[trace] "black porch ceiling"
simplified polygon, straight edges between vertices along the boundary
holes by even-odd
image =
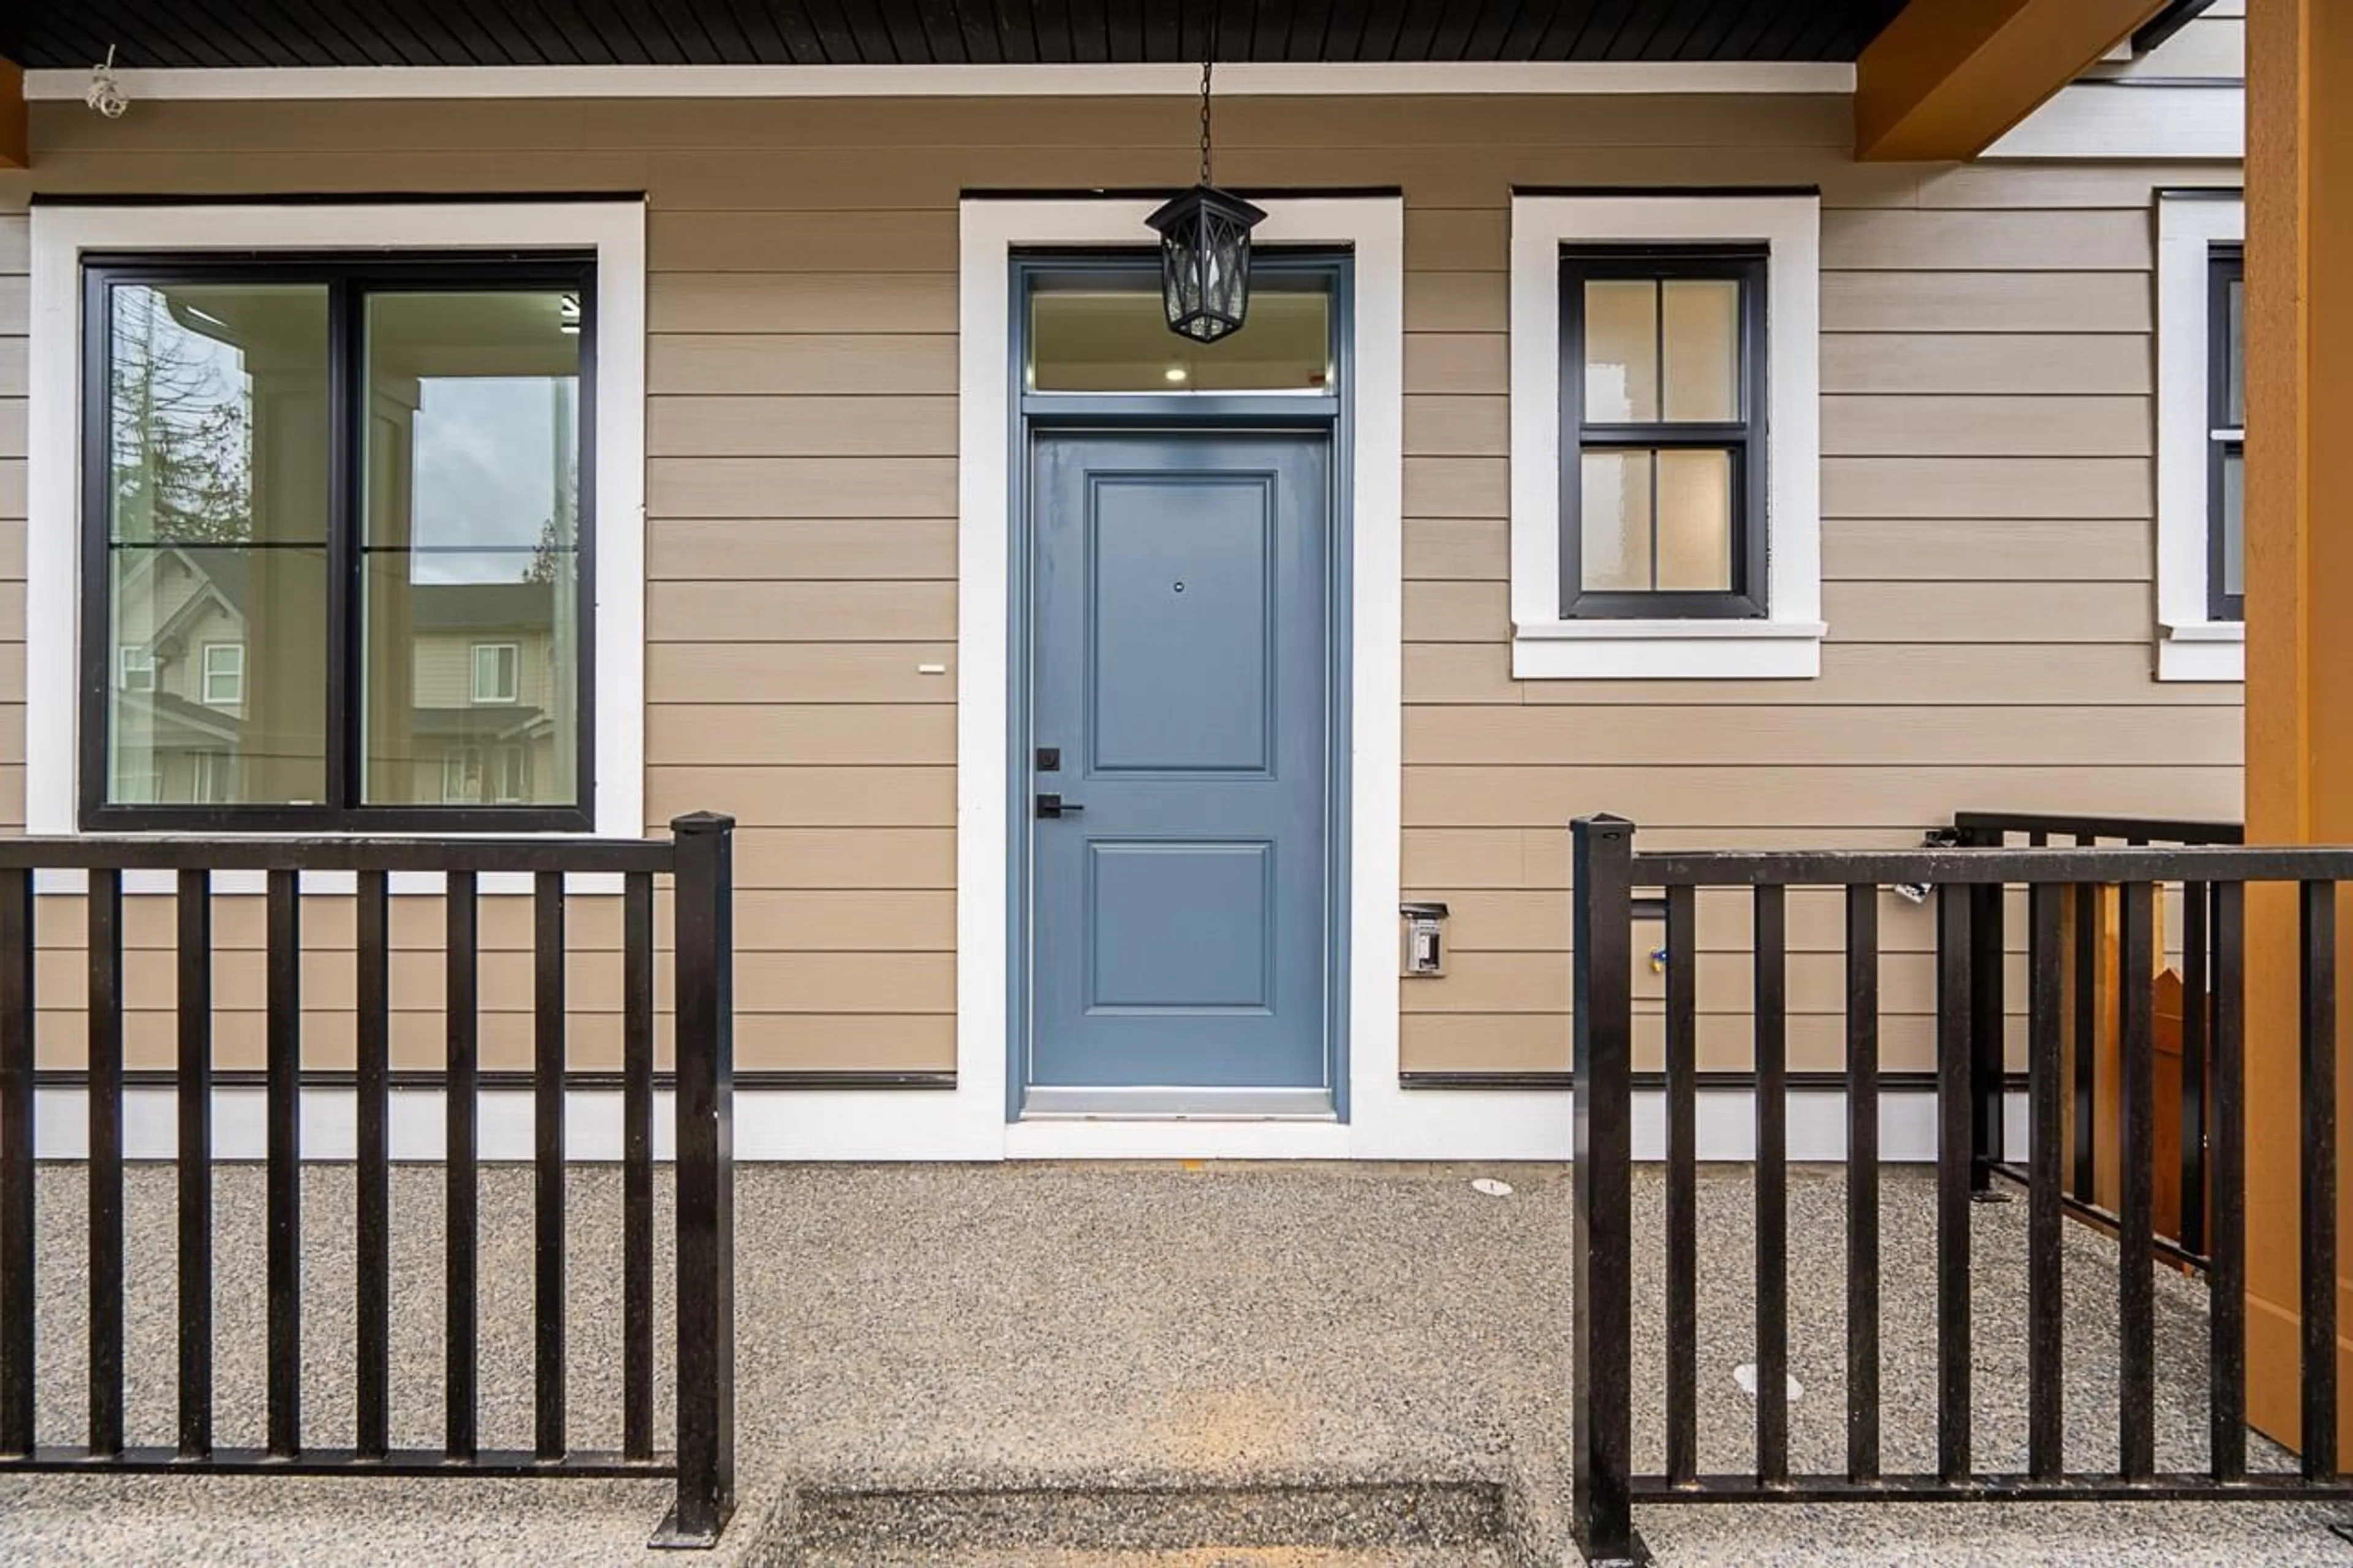
[[[28,68],[86,68],[113,47],[121,68],[685,64],[849,65],[1191,61],[1201,58],[1215,17],[1219,58],[1268,62],[1853,60],[1904,0],[31,0],[19,39],[0,38],[0,49]],[[27,0],[0,0],[0,14]]]

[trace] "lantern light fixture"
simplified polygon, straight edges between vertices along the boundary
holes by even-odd
[[[1209,58],[1205,59],[1201,75],[1199,183],[1168,201],[1145,220],[1160,235],[1163,295],[1166,322],[1173,332],[1202,343],[1214,342],[1240,330],[1245,323],[1249,301],[1251,229],[1268,215],[1256,205],[1216,186],[1212,177],[1211,89],[1215,44],[1213,35]]]

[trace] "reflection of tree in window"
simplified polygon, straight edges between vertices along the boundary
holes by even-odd
[[[114,342],[111,368],[115,519],[119,531],[184,543],[239,544],[252,538],[252,418],[249,384],[232,351],[225,351],[181,326],[183,311],[199,318],[198,325],[223,326],[193,306],[173,306],[160,289],[133,288],[114,290]]]
[[[135,650],[137,676],[119,680],[103,719],[114,805],[291,804],[318,801],[325,793],[325,684],[322,679],[327,574],[327,291],[322,285],[194,279],[170,282],[125,279],[106,289],[106,471],[102,474],[111,642]],[[200,760],[207,755],[237,761],[227,769]]]

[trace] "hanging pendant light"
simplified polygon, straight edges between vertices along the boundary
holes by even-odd
[[[1165,204],[1145,220],[1160,235],[1165,314],[1171,331],[1199,342],[1215,342],[1243,327],[1249,301],[1251,229],[1267,216],[1263,210],[1212,184],[1211,80],[1215,45],[1214,33],[1201,79],[1199,184]]]

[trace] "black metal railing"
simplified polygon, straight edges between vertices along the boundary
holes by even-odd
[[[2336,1459],[2336,884],[2353,879],[2353,849],[1956,847],[1904,851],[1637,853],[1634,824],[1599,816],[1574,826],[1574,1521],[1588,1562],[1641,1561],[1630,1510],[1639,1502],[2353,1498]],[[2120,1202],[2113,1217],[2117,1250],[2118,1428],[2114,1468],[2071,1472],[2063,1451],[2063,1297],[2062,906],[2073,889],[2119,889],[2118,940],[2125,973],[2152,971],[2158,889],[2171,883],[2211,889],[2210,1184],[2209,1450],[2203,1471],[2158,1470],[2155,1435],[2154,1046],[2149,987],[2118,988]],[[1842,889],[1846,1117],[1845,1466],[1838,1474],[1793,1474],[1788,1458],[1785,910],[1789,888]],[[1753,1468],[1741,1473],[1702,1473],[1698,1452],[1695,908],[1709,889],[1744,891],[1751,902],[1755,973],[1757,1386]],[[1927,884],[1936,903],[1936,1466],[1930,1473],[1887,1474],[1881,1449],[1879,889]],[[2249,884],[2289,884],[2298,905],[2302,985],[2297,1169],[2303,1215],[2333,1216],[2299,1231],[2303,1454],[2295,1472],[2249,1471],[2246,1429],[2245,914]],[[2028,981],[2027,1320],[2028,1427],[2024,1472],[1980,1470],[1972,1451],[1971,1208],[1985,1157],[1986,1054],[1978,1020],[2001,1017],[2000,947],[1981,945],[1980,912],[2013,887],[2025,891]],[[1666,902],[1663,1469],[1638,1475],[1632,1462],[1632,930],[1637,891],[1657,889]]]
[[[701,813],[674,820],[671,839],[0,838],[0,1469],[428,1476],[501,1474],[676,1477],[676,1500],[656,1545],[712,1545],[733,1507],[732,1189],[732,818]],[[582,1450],[570,1444],[565,1390],[566,1184],[566,876],[617,877],[622,916],[622,1447]],[[479,1438],[480,878],[521,874],[533,879],[533,1440],[528,1449],[486,1449]],[[391,877],[423,872],[442,879],[446,975],[445,1421],[438,1447],[392,1447]],[[214,1440],[214,873],[261,873],[266,879],[266,1436],[261,1448],[226,1447]],[[81,872],[87,890],[89,1361],[87,1443],[46,1446],[36,1439],[37,1218],[35,1173],[37,874]],[[177,1419],[175,1446],[129,1446],[125,1405],[124,880],[140,873],[170,873],[175,889]],[[301,1165],[303,873],[353,873],[356,1131],[353,1429],[327,1444],[303,1415]],[[656,882],[670,879],[674,928],[676,1447],[654,1445]]]
[[[2099,1190],[2116,1150],[2105,1145],[2100,1130],[2110,1119],[2099,1095],[2104,1038],[2117,1018],[2098,1002],[2111,962],[2104,891],[2073,887],[2062,892],[2063,963],[2068,973],[2061,1028],[2069,1101],[2061,1202],[2069,1214],[2112,1232],[2118,1218]],[[2157,1091],[2171,1098],[2178,1132],[2179,1221],[2169,1234],[2160,1226],[2155,1245],[2158,1255],[2193,1271],[2205,1268],[2209,1155],[2212,1142],[2210,1046],[2214,1028],[2218,887],[2192,881],[2179,885],[2181,1008],[2179,1071]],[[2023,1184],[2027,1173],[2006,1156],[2002,1109],[2005,1020],[2000,989],[2005,903],[1999,888],[1979,887],[1972,906],[1973,970],[1980,988],[1971,1011],[1977,1157],[1972,1182],[1982,1190],[1994,1176]],[[2243,843],[2243,826],[2232,822],[1969,811],[1956,815],[1954,827],[1963,846],[2002,848],[2021,838],[2029,848],[2071,844],[2074,847],[2235,846]],[[2152,977],[2117,968],[2110,984],[2145,987]]]

